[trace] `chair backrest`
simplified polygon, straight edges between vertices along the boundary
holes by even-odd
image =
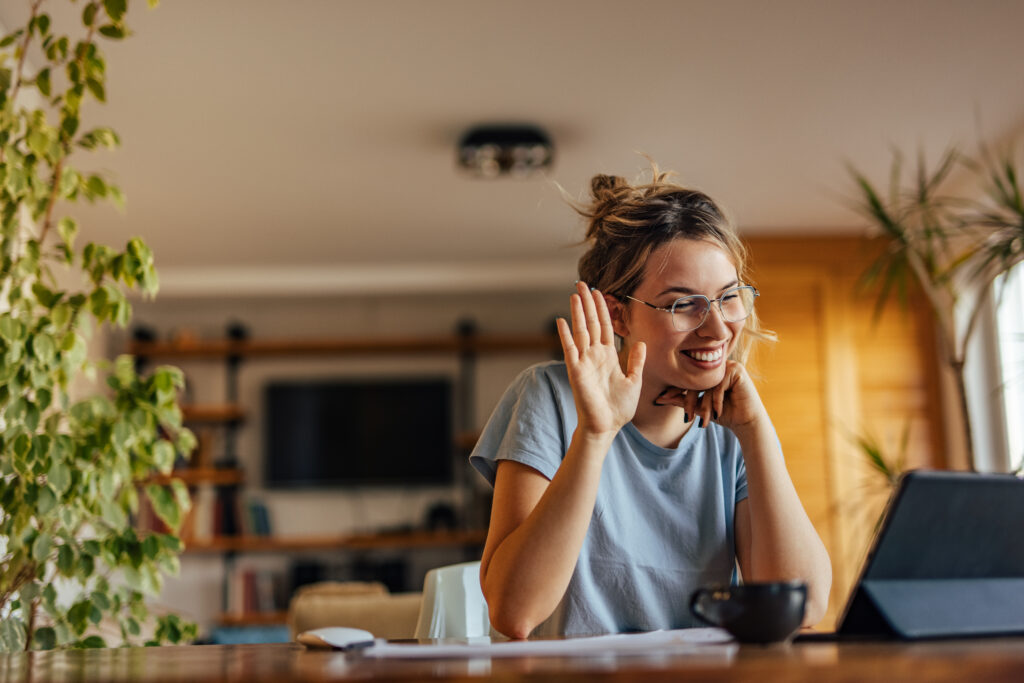
[[[425,576],[421,606],[415,634],[416,638],[472,638],[490,635],[491,630],[487,605],[480,585],[480,561],[475,561],[431,569]]]

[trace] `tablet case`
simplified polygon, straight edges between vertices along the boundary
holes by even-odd
[[[885,521],[841,621],[839,633],[844,636],[898,637],[907,639],[953,637],[1024,633],[1024,539],[1019,532],[1024,518],[1024,480],[1008,475],[917,471],[905,475],[887,511]]]
[[[855,608],[851,608],[842,630],[844,634],[864,636],[874,635],[915,639],[1024,633],[1024,578],[994,578],[990,579],[969,579],[895,580],[863,581]]]

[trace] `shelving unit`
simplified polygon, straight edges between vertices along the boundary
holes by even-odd
[[[134,340],[127,349],[142,365],[156,358],[179,361],[200,359],[226,363],[226,400],[223,404],[183,405],[183,420],[197,427],[224,430],[224,452],[216,463],[203,462],[197,467],[182,468],[171,474],[191,487],[212,486],[222,495],[238,496],[245,479],[235,453],[235,433],[246,417],[245,408],[239,404],[238,374],[244,360],[281,357],[455,355],[459,362],[456,384],[457,405],[463,407],[456,419],[455,447],[461,452],[468,452],[479,438],[467,407],[473,404],[476,364],[479,355],[537,351],[559,356],[561,348],[556,334],[514,335],[477,335],[473,325],[462,323],[455,334],[429,337],[385,337],[261,340],[242,338],[172,342]],[[382,549],[477,548],[483,545],[487,533],[482,528],[445,531],[418,531],[319,536],[258,536],[238,534],[194,537],[186,542],[185,552],[189,554],[221,554],[225,561],[225,573],[230,574],[237,555],[251,553],[275,553],[290,554],[323,551],[354,552]],[[225,603],[225,612],[219,621],[225,625],[272,624],[283,623],[285,614],[277,612],[248,614],[227,611]],[[227,584],[224,590],[226,604],[228,592]],[[155,480],[166,483],[170,477]]]

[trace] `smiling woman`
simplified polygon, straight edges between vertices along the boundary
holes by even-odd
[[[803,580],[809,585],[806,624],[816,623],[824,613],[831,581],[830,559],[794,492],[772,424],[743,363],[754,340],[772,336],[759,329],[743,246],[717,206],[707,195],[672,184],[655,166],[651,183],[632,185],[620,178],[597,176],[592,181],[593,205],[577,208],[589,221],[590,250],[580,260],[577,292],[571,297],[572,323],[558,321],[566,361],[533,366],[519,376],[496,407],[470,459],[495,488],[493,511],[480,575],[494,628],[520,639],[534,632],[569,635],[678,628],[696,625],[688,609],[690,594],[701,586],[747,581]]]

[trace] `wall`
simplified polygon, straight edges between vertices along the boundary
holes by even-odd
[[[892,453],[898,450],[904,429],[908,432],[907,465],[943,467],[955,456],[949,453],[930,320],[924,306],[890,307],[876,319],[872,296],[854,294],[856,281],[878,246],[860,239],[775,238],[750,240],[757,285],[763,294],[757,303],[764,325],[778,333],[779,342],[761,347],[750,364],[775,425],[798,493],[832,556],[835,579],[826,627],[833,623],[849,591],[888,491],[854,443],[856,436],[869,431]],[[565,291],[296,299],[162,300],[137,307],[136,320],[162,331],[217,338],[229,320],[243,321],[258,339],[379,336],[448,335],[462,317],[474,317],[483,333],[533,333],[546,330],[554,316],[564,314],[572,278],[568,275]],[[247,477],[246,490],[268,502],[276,530],[282,534],[340,533],[419,524],[428,505],[441,499],[458,503],[459,492],[452,488],[286,493],[260,489],[260,386],[270,378],[389,373],[456,373],[456,359],[443,356],[254,360],[242,366],[241,401],[251,415],[237,442]],[[182,579],[170,583],[161,600],[203,622],[218,612],[223,567],[218,558],[185,555]],[[523,368],[546,357],[539,353],[488,357],[481,360],[473,414],[480,426],[510,380]],[[189,377],[189,401],[222,402],[223,368],[218,362],[198,361],[182,364]],[[414,575],[445,561],[441,555],[423,555]],[[254,557],[241,560],[280,566],[284,558]],[[112,339],[112,351],[123,347],[124,337]],[[470,481],[479,486],[479,477],[466,470]]]

